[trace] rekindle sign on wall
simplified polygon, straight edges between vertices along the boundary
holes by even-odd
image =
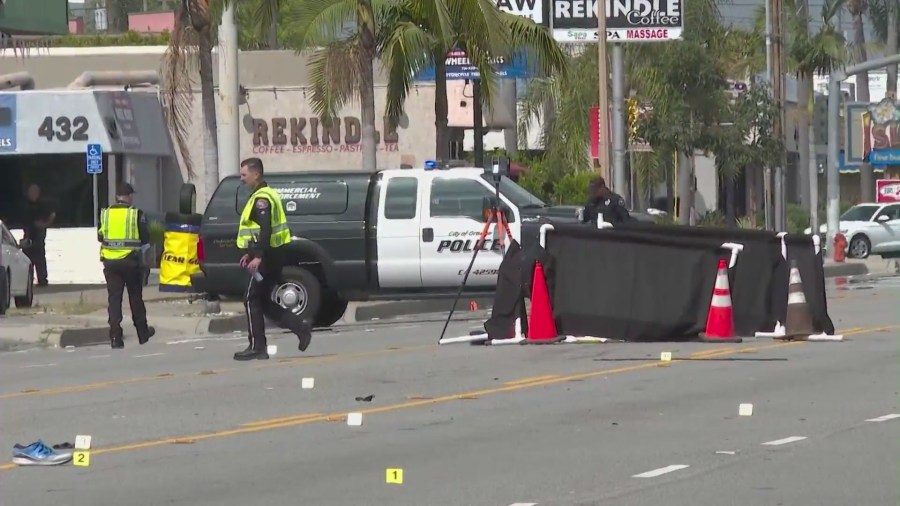
[[[683,27],[683,0],[605,0],[607,19],[607,40],[613,42],[636,41],[661,41],[681,39]],[[562,42],[589,42],[597,39],[597,0],[550,0],[554,38]]]

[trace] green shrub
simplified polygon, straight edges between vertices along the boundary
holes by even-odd
[[[46,44],[50,47],[100,47],[123,46],[168,46],[170,38],[170,32],[166,31],[156,34],[146,34],[133,31],[129,31],[122,34],[102,34],[53,36],[45,38]]]

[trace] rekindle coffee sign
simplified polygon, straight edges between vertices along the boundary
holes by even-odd
[[[614,42],[631,41],[680,40],[683,27],[683,0],[605,0],[607,18],[607,40]],[[554,39],[565,42],[582,42],[596,40],[597,34],[597,3],[604,0],[551,0]]]

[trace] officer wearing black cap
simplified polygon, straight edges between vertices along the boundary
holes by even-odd
[[[117,186],[115,204],[101,211],[98,239],[101,243],[100,256],[104,266],[104,272],[109,296],[108,317],[111,347],[115,349],[124,348],[123,335],[121,324],[123,318],[122,309],[123,292],[127,289],[133,322],[135,326],[140,344],[145,344],[155,333],[155,329],[148,326],[145,306],[142,297],[144,265],[142,259],[143,250],[149,243],[150,234],[146,218],[141,210],[134,208],[132,204],[133,187],[127,183],[122,183]]]
[[[603,216],[603,221],[615,225],[627,223],[631,219],[625,204],[625,200],[619,195],[611,191],[607,186],[603,177],[598,176],[591,181],[589,189],[590,193],[590,197],[584,209],[582,218],[582,222],[586,223],[590,222],[596,226],[599,214]]]

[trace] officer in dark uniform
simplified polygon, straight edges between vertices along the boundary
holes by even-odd
[[[591,223],[595,226],[597,225],[598,215],[603,215],[603,221],[616,225],[627,223],[631,219],[625,204],[625,200],[619,195],[613,192],[607,187],[604,179],[598,176],[590,184],[590,192],[591,196],[584,209],[582,220],[583,223]]]
[[[109,335],[112,349],[124,349],[122,322],[122,304],[123,292],[127,289],[133,322],[138,334],[139,344],[145,344],[155,333],[155,328],[148,326],[145,306],[142,297],[144,266],[142,255],[150,237],[147,221],[142,211],[132,206],[133,187],[127,183],[120,183],[117,188],[115,204],[101,211],[98,239],[101,243],[100,256],[104,266],[104,271],[109,296],[108,321],[110,328]]]
[[[245,350],[235,353],[234,360],[269,359],[265,331],[265,316],[268,315],[296,334],[299,339],[299,349],[304,352],[311,342],[311,326],[300,318],[274,302],[271,296],[273,289],[281,283],[282,271],[285,261],[284,247],[292,240],[280,196],[264,182],[264,170],[262,160],[250,157],[241,163],[240,176],[242,183],[253,191],[242,212],[237,239],[237,247],[245,252],[239,263],[252,274],[244,300],[248,323],[249,345]]]

